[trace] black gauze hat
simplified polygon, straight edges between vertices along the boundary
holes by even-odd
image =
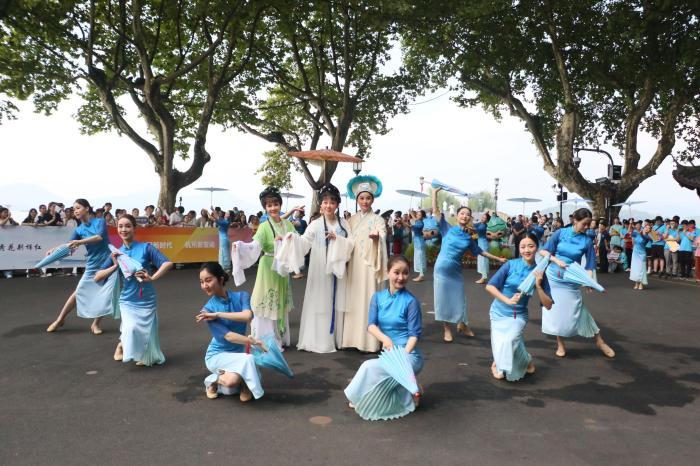
[[[282,198],[278,188],[272,186],[268,186],[259,194],[259,199],[263,208],[265,208],[265,198],[273,198],[279,201],[280,204],[282,204]]]
[[[320,203],[325,196],[329,196],[335,199],[339,203],[341,202],[341,198],[340,193],[337,187],[330,183],[326,183],[321,186],[318,192],[318,199]]]

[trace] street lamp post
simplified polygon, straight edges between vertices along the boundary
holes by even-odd
[[[494,196],[494,206],[495,214],[498,215],[497,205],[498,199],[498,194],[499,178],[495,178],[494,181],[495,185]]]
[[[611,186],[621,180],[622,166],[615,164],[611,154],[604,150],[597,148],[574,147],[575,154],[573,160],[575,168],[578,168],[581,162],[581,160],[578,154],[580,151],[595,152],[605,155],[609,161],[607,177],[596,180],[597,184],[605,185],[606,190],[609,194],[606,198],[606,204],[605,208],[606,218],[609,225],[610,219],[610,210],[611,206],[615,201],[615,192]]]
[[[362,165],[363,163],[364,162],[361,161],[357,162],[353,162],[353,172],[354,172],[356,176],[358,176],[362,169]],[[355,199],[355,213],[356,211],[357,213],[358,209],[357,199]]]

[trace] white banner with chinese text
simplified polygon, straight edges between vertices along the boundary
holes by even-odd
[[[58,245],[68,243],[75,229],[74,227],[43,227],[21,226],[1,226],[0,231],[0,270],[7,270],[30,269],[43,258],[50,249]],[[73,254],[53,264],[50,268],[61,268],[84,267],[86,259],[86,248],[80,247]]]

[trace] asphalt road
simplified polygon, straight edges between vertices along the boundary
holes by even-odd
[[[493,379],[490,374],[491,355],[488,325],[489,298],[483,289],[472,283],[477,273],[465,270],[470,318],[477,337],[444,344],[432,314],[432,280],[409,287],[423,301],[425,370],[418,376],[426,391],[421,407],[411,415],[391,422],[366,422],[348,409],[342,390],[367,356],[352,350],[323,355],[288,350],[286,356],[297,376],[292,380],[264,371],[265,397],[243,406],[235,396],[209,400],[204,396],[203,379],[208,374],[203,359],[209,336],[206,327],[194,324],[194,316],[206,299],[199,287],[196,269],[175,270],[158,283],[161,345],[168,361],[162,367],[144,368],[111,360],[118,335],[118,322],[104,322],[105,334],[95,337],[88,332],[89,321],[71,316],[60,333],[46,334],[45,330],[78,280],[74,277],[0,279],[0,464],[268,464],[471,464],[484,465],[529,464],[698,465],[700,414],[700,348],[698,344],[700,286],[655,280],[649,290],[636,293],[625,275],[601,276],[607,293],[586,295],[584,300],[617,355],[613,361],[603,357],[590,340],[572,339],[566,359],[556,358],[554,340],[540,333],[540,313],[532,302],[525,338],[538,372],[517,384]],[[294,281],[293,343],[296,339],[305,281]]]

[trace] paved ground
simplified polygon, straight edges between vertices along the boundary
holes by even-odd
[[[194,324],[194,314],[206,300],[198,287],[197,270],[187,269],[173,272],[158,284],[162,348],[168,360],[163,367],[145,368],[114,362],[112,356],[119,326],[111,320],[100,337],[88,333],[88,322],[72,316],[59,334],[45,334],[45,329],[78,279],[69,277],[0,280],[0,464],[475,464],[561,464],[670,465],[697,464],[700,409],[699,287],[688,284],[654,280],[649,291],[635,292],[625,276],[601,277],[608,293],[586,295],[586,303],[619,357],[606,361],[589,341],[577,339],[569,344],[569,355],[564,361],[554,357],[554,342],[539,331],[540,315],[533,303],[525,340],[539,371],[521,383],[498,382],[490,377],[491,354],[488,333],[488,299],[484,290],[472,284],[476,272],[466,271],[471,321],[478,336],[472,339],[461,338],[451,345],[443,344],[432,314],[432,281],[410,287],[424,303],[424,338],[420,344],[426,356],[425,369],[419,378],[427,392],[418,412],[393,422],[365,422],[347,408],[342,390],[366,356],[350,350],[323,356],[289,350],[286,356],[298,376],[291,381],[270,372],[264,375],[265,398],[243,406],[235,397],[206,400],[202,383],[207,372],[202,358],[209,338],[207,329]],[[294,287],[296,308],[301,308],[304,281],[295,281]],[[327,416],[331,422],[321,426],[310,421],[314,416]],[[291,320],[298,330],[299,312]]]

